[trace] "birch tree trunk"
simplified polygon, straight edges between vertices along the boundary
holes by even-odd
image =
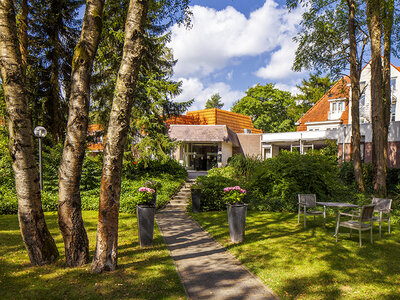
[[[54,262],[59,256],[56,245],[47,228],[42,208],[37,165],[35,161],[33,143],[33,132],[29,114],[28,99],[24,86],[25,76],[20,52],[15,19],[15,12],[12,0],[0,0],[0,67],[7,111],[7,124],[10,136],[9,149],[13,162],[13,169],[15,176],[15,181],[18,200],[18,212],[21,234],[31,262],[35,265],[42,265]]]
[[[386,139],[384,138],[385,132],[385,119],[383,93],[382,60],[381,62],[381,23],[380,12],[381,4],[380,0],[368,0],[367,2],[368,26],[370,35],[371,47],[371,107],[372,129],[372,151],[373,177],[374,193],[376,197],[386,197],[386,164],[384,151],[386,147],[385,144]]]
[[[113,270],[117,267],[118,252],[118,227],[119,205],[121,185],[121,176],[124,147],[126,143],[130,120],[131,109],[134,91],[136,87],[136,80],[139,71],[144,50],[143,39],[149,0],[130,0],[127,18],[125,26],[125,39],[122,59],[115,88],[113,101],[107,133],[107,139],[105,143],[103,169],[101,183],[99,213],[99,218],[97,230],[97,238],[95,254],[91,267],[92,272],[98,272]]]
[[[362,167],[360,148],[360,132],[359,109],[360,87],[360,75],[361,69],[357,63],[357,53],[356,30],[355,18],[356,8],[355,0],[348,0],[349,11],[348,28],[350,44],[350,68],[351,90],[351,108],[352,124],[353,152],[352,157],[355,177],[358,188],[361,192],[365,191],[364,179]]]
[[[28,26],[28,15],[29,7],[27,1],[28,0],[21,0],[21,11],[19,17],[19,31],[20,47],[21,57],[24,75],[26,70],[27,65],[28,49],[28,32],[27,34]]]
[[[104,0],[87,0],[82,30],[80,38],[75,50],[73,60],[71,90],[67,131],[62,158],[59,170],[59,187],[58,220],[60,229],[64,239],[66,262],[68,266],[79,266],[89,262],[89,244],[87,235],[82,218],[80,190],[80,183],[83,161],[85,153],[88,123],[90,92],[90,79],[93,63],[101,35],[102,19]]]

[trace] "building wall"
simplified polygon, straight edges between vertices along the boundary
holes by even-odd
[[[232,151],[232,143],[226,142],[221,142],[222,159],[221,161],[223,166],[226,166],[229,158],[231,157],[233,152]]]
[[[237,136],[241,145],[242,150],[244,155],[249,156],[257,156],[257,157],[261,156],[261,139],[262,135],[260,134],[250,134],[238,133]]]

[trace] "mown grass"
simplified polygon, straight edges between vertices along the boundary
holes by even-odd
[[[57,213],[46,213],[46,219],[49,229],[56,241],[61,256],[55,264],[41,267],[32,267],[29,263],[28,255],[23,245],[16,215],[0,215],[0,299],[7,299],[155,299],[185,299],[185,294],[168,251],[157,228],[155,228],[154,243],[152,247],[143,249],[138,246],[137,222],[134,214],[120,214],[119,227],[118,270],[101,274],[92,274],[88,271],[89,265],[78,268],[66,268],[64,262],[64,250],[61,236],[57,224]],[[90,252],[92,257],[94,252],[98,212],[84,211],[83,215],[90,242]]]
[[[392,234],[387,234],[386,222],[383,229],[384,233],[382,239],[378,240],[378,225],[375,226],[373,246],[369,242],[369,235],[364,231],[363,247],[359,247],[357,232],[353,232],[352,238],[347,234],[340,235],[337,245],[333,236],[335,219],[331,216],[325,230],[321,219],[317,220],[316,225],[311,222],[311,217],[305,230],[301,224],[297,226],[297,214],[284,213],[256,212],[252,211],[247,215],[245,241],[240,244],[230,244],[229,233],[226,212],[206,212],[192,215],[201,225],[245,265],[281,297],[285,299],[400,299],[400,234],[398,222],[392,226]],[[349,232],[342,228],[342,232]]]

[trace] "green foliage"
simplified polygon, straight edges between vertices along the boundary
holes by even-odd
[[[7,190],[14,189],[14,176],[12,166],[12,160],[8,150],[8,135],[4,127],[0,124],[0,190]],[[1,122],[1,117],[0,120]]]
[[[88,155],[84,157],[80,186],[81,190],[86,190],[99,189],[101,180],[102,171],[103,157],[102,155],[90,156],[92,155]]]
[[[220,176],[202,176],[197,178],[197,182],[201,185],[201,198],[200,207],[201,211],[213,211],[226,209],[226,201],[224,198],[224,194],[223,190],[225,187],[234,186],[238,185],[238,181],[234,179],[229,178]]]
[[[134,179],[140,177],[150,177],[165,173],[168,174],[172,174],[179,178],[187,178],[187,173],[186,169],[173,159],[169,158],[166,160],[144,159],[140,159],[137,162],[130,154],[129,158],[124,160],[123,171],[123,176],[128,179]]]
[[[230,158],[229,163],[235,171],[235,172],[239,178],[244,178],[244,179],[248,180],[251,175],[254,171],[255,169],[261,162],[257,157],[245,156],[241,154],[240,155],[236,155]]]
[[[139,204],[151,205],[155,200],[155,190],[145,187],[140,187],[136,196],[136,203]]]
[[[206,101],[206,103],[205,108],[207,109],[214,108],[221,109],[224,105],[225,104],[220,101],[221,97],[219,94],[220,93],[216,93],[212,95],[211,98]]]
[[[274,84],[269,83],[265,85],[258,84],[254,87],[249,88],[246,92],[246,96],[236,102],[231,110],[234,112],[250,116],[254,124],[255,128],[261,129],[265,132],[279,132],[294,131],[296,127],[294,124],[300,116],[293,97],[290,92],[282,91],[276,88]]]
[[[336,160],[328,156],[317,154],[309,154],[301,155],[296,152],[282,152],[276,157],[263,161],[261,165],[255,170],[247,186],[251,207],[264,210],[264,209],[276,211],[295,211],[297,208],[297,194],[302,193],[316,193],[318,201],[329,201],[342,200],[345,194],[346,201],[354,202],[355,200],[350,191],[339,178]]]
[[[243,203],[243,200],[247,192],[239,186],[236,186],[232,187],[228,187],[224,188],[224,199],[227,204],[230,204]]]
[[[323,77],[318,74],[310,74],[310,78],[302,80],[301,85],[296,85],[299,90],[300,90],[300,94],[295,95],[296,100],[301,100],[300,105],[303,113],[307,112],[333,85],[334,83],[328,75]]]

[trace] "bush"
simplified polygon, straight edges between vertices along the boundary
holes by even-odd
[[[329,156],[318,154],[309,154],[301,155],[296,152],[283,152],[276,157],[264,161],[256,168],[247,185],[249,203],[249,207],[261,210],[282,211],[296,211],[297,207],[297,194],[302,193],[313,193],[317,195],[318,201],[332,201],[345,199],[350,202],[354,202],[357,200],[353,189],[345,186],[343,182],[339,179],[339,175],[336,160]]]
[[[240,176],[247,180],[249,179],[251,175],[254,171],[261,163],[261,162],[257,157],[245,156],[241,154],[240,155],[236,155],[230,158],[229,163],[235,171],[237,176]]]
[[[239,185],[239,182],[237,180],[221,176],[202,176],[197,178],[197,181],[201,187],[201,198],[200,207],[201,211],[211,211],[222,210],[226,209],[226,204],[224,198],[224,194],[223,189],[226,187]]]
[[[129,158],[124,160],[123,171],[123,176],[128,179],[134,179],[138,177],[146,177],[157,176],[160,174],[170,174],[175,176],[178,178],[187,178],[187,170],[176,161],[170,158],[164,161],[160,160],[150,160],[140,159],[139,161],[135,161],[134,158],[130,156]]]

